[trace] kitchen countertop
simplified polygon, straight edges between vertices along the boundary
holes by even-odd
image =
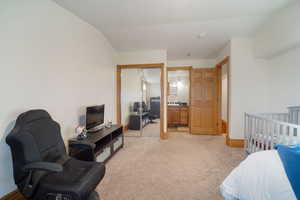
[[[168,106],[173,107],[188,107],[188,105],[184,105],[174,104],[168,104]]]

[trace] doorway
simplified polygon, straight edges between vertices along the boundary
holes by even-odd
[[[219,133],[219,125],[220,127],[219,120],[219,99],[218,72],[217,68],[193,68],[191,74],[191,134],[215,134]]]
[[[163,94],[164,90],[163,83],[163,68],[164,64],[144,64],[140,65],[117,65],[117,120],[118,124],[122,124],[124,129],[124,135],[130,137],[160,137],[161,139],[165,139],[163,130],[164,102]]]
[[[226,141],[228,140],[229,124],[229,114],[230,100],[229,96],[230,90],[229,83],[230,85],[230,78],[229,74],[230,68],[229,61],[229,57],[225,57],[220,63],[218,63],[216,67],[218,71],[219,81],[219,97],[220,95],[219,103],[219,107],[220,113],[219,118],[221,126],[220,129],[220,133],[225,134],[226,134]]]
[[[192,67],[190,66],[184,66],[182,67],[168,67],[168,73],[167,75],[168,79],[167,102],[168,102],[167,109],[167,124],[168,132],[190,132],[190,78],[190,74]]]
[[[190,66],[186,67],[168,67],[168,115],[168,132],[178,132],[182,128],[192,134],[220,134],[222,126],[221,114],[222,116],[221,97],[221,68],[217,66],[213,68],[194,68]],[[183,99],[180,93],[180,87],[186,88],[185,96]]]

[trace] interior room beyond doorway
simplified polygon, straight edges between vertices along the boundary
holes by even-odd
[[[168,128],[168,132],[189,132],[190,128],[190,116],[189,118],[190,112],[190,71],[191,67],[168,67],[168,98],[167,96],[168,104],[167,109],[168,123],[167,121]]]
[[[124,136],[135,137],[159,137],[164,139],[163,135],[163,97],[162,99],[163,91],[163,78],[162,74],[163,64],[152,64],[147,65],[118,65],[117,72],[117,101],[118,105],[117,110],[118,123],[122,124],[124,128]]]

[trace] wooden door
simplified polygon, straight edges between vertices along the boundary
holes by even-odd
[[[207,68],[203,69],[192,69],[191,78],[191,134],[214,134],[218,133],[218,79],[217,72],[216,68]]]

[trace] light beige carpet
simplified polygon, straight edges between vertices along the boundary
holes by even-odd
[[[238,149],[230,148],[225,145],[223,136],[193,135],[186,133],[171,133],[169,140],[162,141],[155,137],[125,137],[125,147],[118,152],[106,165],[107,171],[105,177],[97,188],[102,200],[217,200],[222,199],[219,194],[219,186],[223,180],[234,167],[237,166],[244,157],[243,149]]]

